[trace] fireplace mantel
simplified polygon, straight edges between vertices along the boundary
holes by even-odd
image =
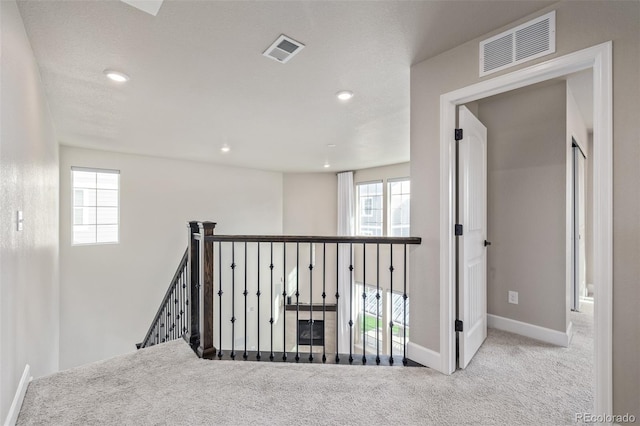
[[[299,307],[299,312],[307,312],[311,311],[316,312],[321,312],[323,311],[323,304],[312,304],[314,305],[306,304],[285,304],[285,311],[297,311]],[[324,304],[324,310],[327,312],[334,312],[338,309],[336,304]]]

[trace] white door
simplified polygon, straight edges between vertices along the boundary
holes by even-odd
[[[463,331],[458,333],[459,355],[458,368],[465,368],[486,338],[487,334],[486,293],[486,269],[487,259],[485,242],[487,237],[486,233],[487,221],[487,129],[466,107],[462,106],[459,109],[459,123],[463,133],[463,137],[458,146],[458,223],[462,225],[462,235],[458,237],[458,319],[462,321]]]

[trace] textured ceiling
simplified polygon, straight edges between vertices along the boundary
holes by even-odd
[[[106,150],[187,159],[279,171],[324,171],[325,160],[331,163],[330,171],[361,168],[409,161],[409,80],[410,66],[549,5],[548,1],[371,1],[165,1],[155,17],[119,1],[28,1],[19,1],[20,10],[38,62],[61,144]],[[303,51],[285,65],[262,56],[262,51],[283,33],[307,45]],[[129,73],[131,80],[122,86],[112,83],[102,73],[106,67]],[[337,100],[334,94],[341,89],[353,90],[355,97],[345,104]],[[224,155],[219,149],[226,142],[232,151]]]

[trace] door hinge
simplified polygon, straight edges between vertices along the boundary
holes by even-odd
[[[463,322],[461,320],[457,320],[456,318],[455,323],[455,331],[458,332],[462,332],[463,330]]]
[[[455,227],[454,232],[455,236],[462,236],[463,234],[463,225],[461,224],[455,224]]]
[[[455,129],[455,140],[458,141],[463,139],[463,129]]]

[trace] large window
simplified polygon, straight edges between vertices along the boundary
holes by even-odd
[[[385,181],[358,183],[356,187],[357,207],[357,235],[368,236],[381,236],[406,237],[410,236],[410,181],[407,177],[400,179],[388,179],[385,186]]]
[[[357,234],[367,236],[383,236],[383,182],[373,182],[371,183],[361,183],[356,186],[357,191],[358,211],[358,215]]]
[[[72,222],[72,241],[73,245],[88,244],[117,243],[119,239],[119,171],[115,170],[90,169],[73,167],[71,171],[72,177],[72,201],[73,205]]]

